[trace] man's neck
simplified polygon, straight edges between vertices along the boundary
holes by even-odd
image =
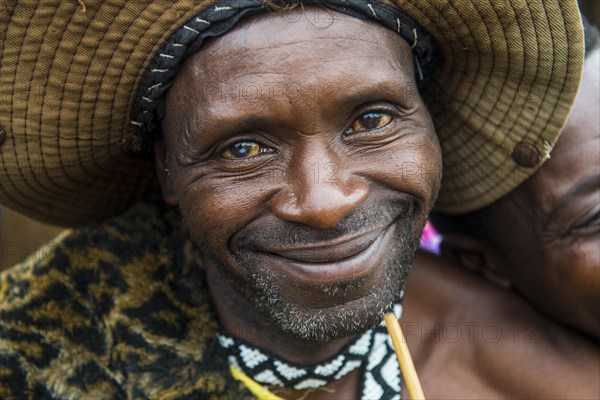
[[[324,361],[339,353],[352,337],[330,342],[316,342],[299,339],[283,331],[275,324],[266,318],[235,290],[222,279],[212,279],[211,274],[207,272],[207,281],[215,306],[218,318],[222,329],[228,334],[269,352],[288,362],[299,365],[313,365]],[[286,388],[271,388],[272,393],[285,399],[293,399],[316,400],[351,399],[359,397],[361,369],[346,374],[343,378],[332,382],[321,388],[300,391]]]
[[[285,332],[260,312],[225,280],[221,279],[213,279],[210,272],[207,272],[207,282],[214,302],[221,328],[230,335],[243,340],[259,348],[266,350],[291,363],[302,365],[309,365],[321,362],[337,354],[353,337],[349,337],[330,342],[320,342],[303,340]]]

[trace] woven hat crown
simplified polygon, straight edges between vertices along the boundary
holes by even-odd
[[[147,123],[136,104],[144,99],[138,95],[152,86],[146,75],[170,37],[187,22],[206,13],[220,15],[209,23],[217,25],[239,11],[259,7],[258,13],[268,10],[254,0],[201,1],[181,0],[78,2],[27,0],[3,3],[0,20],[0,203],[43,221],[64,225],[76,225],[94,221],[122,211],[146,193],[158,189],[151,161],[134,153],[140,146],[139,123]],[[423,37],[429,36],[439,44],[441,62],[422,91],[441,143],[444,161],[443,186],[436,206],[439,211],[461,213],[478,209],[500,198],[537,170],[548,156],[564,124],[577,93],[583,66],[583,36],[577,0],[394,0],[388,2],[423,28]],[[352,12],[385,23],[386,15],[371,12],[374,2],[339,0],[322,3],[339,11]]]

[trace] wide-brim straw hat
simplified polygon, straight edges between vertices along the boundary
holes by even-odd
[[[156,101],[168,86],[148,85],[149,69],[162,73],[161,61],[167,64],[182,54],[162,53],[174,32],[198,33],[205,22],[212,25],[217,35],[220,21],[244,16],[240,10],[255,8],[248,15],[262,11],[255,0],[234,0],[226,2],[181,0],[169,1],[139,1],[131,0],[87,1],[30,0],[2,2],[0,12],[0,204],[43,221],[63,225],[78,225],[114,215],[158,187],[151,159],[140,153],[140,128],[149,123],[140,112],[139,101]],[[436,210],[456,214],[476,210],[494,202],[536,171],[548,157],[576,97],[583,67],[584,40],[577,0],[393,0],[394,4],[428,33],[437,44],[439,62],[422,91],[442,146],[444,165],[443,183]],[[372,19],[380,18],[367,1],[323,1],[327,7],[337,2],[340,7],[361,7]],[[426,165],[414,173],[428,173]]]

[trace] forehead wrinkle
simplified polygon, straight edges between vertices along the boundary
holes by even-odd
[[[402,57],[399,50],[396,54],[352,54],[334,59],[317,59],[318,55],[308,58],[306,63],[289,68],[288,57],[284,56],[276,59],[271,57],[268,62],[258,65],[251,65],[247,68],[227,68],[242,65],[242,63],[234,62],[220,63],[226,68],[219,68],[219,65],[209,66],[203,61],[198,60],[196,73],[202,77],[201,81],[210,86],[214,81],[218,85],[224,86],[233,83],[247,84],[256,83],[269,83],[266,78],[272,77],[281,80],[285,80],[289,83],[291,77],[300,76],[304,79],[292,83],[297,84],[307,83],[306,76],[310,77],[314,81],[344,82],[346,78],[353,74],[360,74],[366,79],[374,79],[374,73],[388,75],[390,71],[398,77],[394,79],[399,79],[416,89],[416,84],[413,74],[412,57]],[[343,64],[339,69],[322,67],[331,64]],[[348,62],[363,59],[364,67]],[[382,79],[375,79],[374,83],[376,84]],[[212,59],[217,61],[219,56]],[[352,69],[347,65],[352,64]],[[256,82],[251,82],[256,78]]]
[[[396,37],[394,42],[390,42],[386,47],[377,42],[375,47],[366,48],[362,45],[363,39],[359,45],[356,41],[348,41],[350,46],[339,48],[329,46],[325,43],[312,41],[306,42],[311,44],[306,51],[299,51],[293,48],[277,46],[266,47],[260,50],[254,49],[247,52],[241,52],[236,49],[220,49],[216,52],[211,52],[198,60],[196,71],[204,76],[205,72],[218,71],[222,74],[224,69],[230,74],[242,66],[258,70],[263,69],[272,74],[273,69],[284,68],[293,72],[308,68],[312,70],[315,65],[337,63],[359,58],[386,60],[402,67],[412,67],[412,54],[406,42],[401,37]],[[292,69],[288,63],[290,57],[297,57],[302,55],[303,63],[294,65]]]
[[[257,18],[254,22],[246,23],[244,27],[233,30],[222,36],[211,39],[193,58],[197,58],[193,71],[196,78],[205,80],[215,73],[217,78],[227,77],[227,79],[243,76],[243,72],[235,66],[246,65],[251,68],[265,69],[267,73],[278,73],[274,69],[282,68],[291,69],[286,63],[289,56],[300,53],[305,56],[305,62],[295,65],[291,72],[298,70],[315,69],[316,64],[325,64],[347,60],[358,57],[384,58],[393,63],[396,68],[412,75],[412,54],[406,41],[394,32],[371,21],[364,21],[344,16],[352,27],[367,33],[361,35],[342,26],[331,29],[312,30],[308,27],[303,27],[301,23],[294,23],[292,29],[285,29],[277,34],[277,43],[273,45],[273,38],[264,29],[264,25],[268,20]],[[330,60],[329,54],[339,55],[340,53],[349,54],[342,59]],[[293,35],[303,28],[299,33],[308,35],[308,38],[299,38]],[[291,25],[286,21],[281,21],[287,27]],[[362,46],[355,43],[361,41]]]
[[[330,45],[329,42],[340,43],[335,45],[336,47],[347,48],[353,48],[357,40],[373,44],[377,48],[381,48],[381,41],[371,40],[363,38],[351,37],[351,38],[339,36],[337,37],[318,37],[307,39],[294,39],[293,41],[275,44],[270,41],[265,45],[251,46],[247,43],[235,43],[238,45],[237,52],[244,56],[252,51],[253,52],[258,52],[266,50],[270,51],[271,50],[285,49],[289,47],[294,47],[299,46],[303,48],[306,47],[313,49],[321,47],[325,47],[324,44]],[[318,43],[314,41],[318,39]]]
[[[332,41],[337,42],[344,47],[351,49],[355,47],[356,40],[369,43],[377,48],[386,47],[381,43],[389,43],[391,38],[404,41],[399,35],[375,22],[368,20],[362,20],[333,11],[332,14],[336,16],[336,23],[323,28],[314,26],[311,21],[306,20],[302,14],[307,10],[303,9],[300,20],[291,23],[285,16],[292,15],[298,11],[292,11],[286,14],[263,14],[252,17],[244,21],[224,35],[210,39],[205,44],[200,52],[208,55],[207,59],[216,59],[223,56],[227,51],[233,57],[247,57],[265,50],[298,46],[303,47],[310,46],[311,49],[322,47],[322,45]],[[273,45],[273,37],[268,32],[277,32],[277,43]]]
[[[375,35],[375,33],[392,32],[376,22],[366,19],[361,19],[332,10],[326,9],[328,15],[332,16],[334,20],[325,26],[319,26],[304,15],[313,10],[324,9],[320,7],[309,5],[301,9],[297,9],[282,13],[275,13],[259,14],[242,21],[237,27],[229,32],[233,34],[223,41],[233,41],[236,35],[241,35],[243,39],[251,38],[258,42],[270,43],[271,38],[265,35],[259,35],[265,30],[278,31],[278,39],[298,40],[295,31],[301,28],[302,32],[315,36],[339,36],[341,31],[345,36],[351,31],[352,37],[361,38]],[[291,22],[290,17],[300,14],[300,18]],[[365,31],[369,31],[369,35],[365,35]]]
[[[318,109],[319,115],[325,117],[333,113],[337,115],[342,111],[345,115],[362,103],[384,100],[391,100],[405,107],[407,100],[412,106],[412,99],[419,96],[414,81],[408,81],[401,76],[389,74],[377,73],[374,69],[365,73],[364,85],[356,85],[347,89],[343,87],[344,77],[331,77],[325,83],[339,82],[333,90],[320,96],[329,96],[326,102],[321,103],[312,97],[310,101],[291,102],[283,95],[270,96],[266,95],[264,99],[252,99],[252,103],[235,97],[227,97],[205,102],[203,107],[192,110],[194,117],[191,125],[196,130],[201,129],[204,124],[210,124],[218,121],[222,124],[229,124],[240,127],[248,119],[265,123],[271,120],[273,125],[288,123],[291,115],[294,122],[303,117],[303,113],[298,112],[301,106],[303,111],[306,107]],[[317,83],[309,81],[304,84],[315,86],[320,81],[316,79]],[[314,96],[313,91],[307,90],[305,96]],[[290,78],[282,73],[281,77]],[[310,117],[308,112],[305,117]],[[260,103],[260,107],[255,106]]]
[[[315,71],[312,65],[306,65],[290,71],[273,71],[274,66],[268,66],[265,71],[244,71],[229,74],[223,79],[217,79],[219,85],[232,89],[235,84],[243,85],[260,84],[265,85],[283,83],[287,83],[287,86],[296,85],[300,86],[321,83],[326,84],[337,83],[343,86],[346,79],[353,75],[361,76],[365,79],[370,79],[373,85],[379,85],[393,74],[396,80],[400,80],[403,87],[409,86],[416,90],[416,83],[412,74],[413,69],[397,60],[386,59],[379,56],[355,56],[320,62],[319,67],[363,59],[365,66],[372,66],[368,71],[360,68],[346,69],[333,73],[334,69]],[[380,66],[384,67],[389,66],[391,70],[383,70]],[[310,79],[306,79],[307,69],[310,73]],[[295,79],[299,76],[303,79]]]

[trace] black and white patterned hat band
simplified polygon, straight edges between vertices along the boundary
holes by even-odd
[[[169,37],[154,57],[144,74],[140,83],[133,108],[131,124],[137,127],[142,137],[142,143],[148,143],[147,138],[153,132],[164,115],[164,97],[185,59],[199,50],[205,39],[221,35],[229,30],[242,18],[266,12],[270,9],[263,0],[225,0],[204,10],[186,22]],[[411,46],[416,62],[415,73],[422,78],[422,75],[430,73],[437,59],[437,48],[432,38],[417,23],[394,7],[390,5],[364,0],[302,0],[300,4],[307,5],[315,4],[362,19],[374,19],[401,35]],[[300,3],[296,0],[276,0],[274,4],[283,6]]]

